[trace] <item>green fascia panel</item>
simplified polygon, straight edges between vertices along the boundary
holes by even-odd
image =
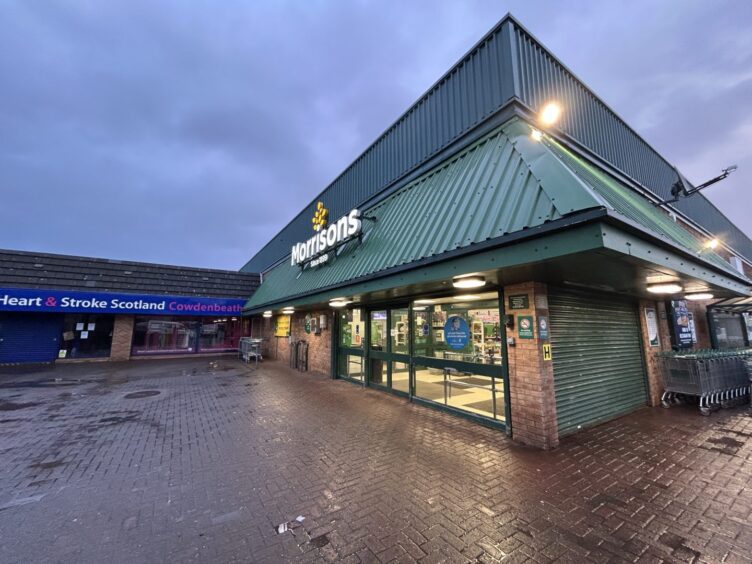
[[[469,272],[479,272],[497,270],[537,262],[543,262],[560,257],[604,248],[601,224],[596,222],[574,226],[565,230],[552,232],[546,235],[526,239],[503,247],[495,246],[479,252],[465,254],[391,274],[375,277],[371,276],[332,288],[324,288],[320,291],[300,296],[282,297],[278,300],[254,306],[246,304],[244,314],[249,315],[260,313],[265,309],[286,306],[296,307],[322,303],[341,296],[350,296],[450,280],[455,276]]]
[[[749,295],[750,285],[739,281],[739,274],[734,270],[734,277],[726,276],[717,269],[700,260],[695,260],[679,253],[668,249],[664,246],[659,246],[644,239],[611,225],[601,224],[603,240],[603,247],[647,262],[662,268],[663,271],[674,272],[688,277],[695,278],[738,294]]]
[[[544,143],[556,156],[558,160],[570,169],[573,173],[602,198],[607,208],[624,217],[629,223],[636,224],[649,233],[687,251],[696,256],[698,261],[705,262],[738,278],[742,276],[732,265],[716,253],[704,248],[703,244],[686,229],[672,220],[666,213],[654,206],[645,198],[569,150],[552,138],[545,136]]]
[[[339,248],[334,258],[319,268],[301,270],[284,261],[264,275],[264,281],[244,307],[256,312],[268,305],[316,293],[326,288],[340,288],[364,277],[379,276],[395,269],[422,268],[422,263],[460,252],[472,253],[486,245],[511,234],[522,234],[590,210],[605,210],[614,217],[696,257],[696,262],[705,263],[739,278],[733,267],[716,254],[703,251],[702,246],[689,232],[628,187],[589,163],[547,134],[538,142],[531,138],[532,126],[519,118],[515,117],[485,137],[363,212],[371,221],[364,221],[362,240],[348,243]]]

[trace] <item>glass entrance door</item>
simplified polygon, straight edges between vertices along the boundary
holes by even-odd
[[[364,354],[365,332],[365,322],[363,309],[357,308],[340,311],[338,323],[337,364],[337,377],[358,381],[365,384],[365,361]]]
[[[407,307],[373,310],[369,311],[368,371],[369,385],[388,389],[403,394],[408,394],[410,387],[409,351],[410,347],[409,312]]]

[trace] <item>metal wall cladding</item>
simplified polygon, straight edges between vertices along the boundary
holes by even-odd
[[[354,242],[341,246],[336,259],[326,266],[301,272],[286,262],[271,270],[246,307],[267,303],[331,286],[464,247],[560,218],[560,214],[509,137],[500,130],[435,170],[425,175],[366,211],[366,217],[374,218],[375,222],[363,220],[363,244]]]
[[[511,58],[508,36],[509,22],[505,21],[492,30],[475,49],[469,53],[425,94],[372,145],[241,269],[250,273],[263,271],[289,253],[293,244],[307,237],[316,203],[321,200],[329,210],[330,220],[342,216],[381,192],[392,183],[431,157],[493,113],[514,95],[510,64]]]
[[[578,80],[556,59],[521,27],[513,25],[514,55],[518,61],[518,97],[535,111],[541,108],[549,101],[557,100],[565,110],[557,126],[606,161],[664,200],[671,198],[671,187],[679,178],[673,166],[660,155],[603,102]],[[748,257],[752,257],[752,241],[700,193],[676,204],[677,209]]]
[[[686,229],[672,220],[661,210],[651,204],[648,200],[602,171],[577,156],[554,140],[547,140],[546,145],[556,156],[563,163],[584,182],[605,200],[608,206],[621,215],[645,228],[653,234],[664,238],[672,244],[680,246],[719,268],[738,277],[739,273],[733,266],[719,255],[707,249]]]
[[[648,404],[637,305],[617,296],[590,294],[550,288],[548,297],[558,429],[561,436],[573,433],[581,428],[594,425],[633,411]]]
[[[506,17],[401,117],[369,148],[242,268],[247,272],[262,272],[290,253],[291,246],[308,235],[316,201],[322,200],[330,211],[329,218],[336,218],[366,203],[488,118],[516,96],[535,111],[551,100],[558,100],[565,108],[559,127],[594,153],[663,199],[669,199],[671,186],[678,178],[675,169],[574,76],[511,17]],[[699,193],[677,204],[678,209],[748,257],[752,257],[752,241]]]

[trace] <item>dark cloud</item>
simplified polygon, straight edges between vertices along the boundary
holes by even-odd
[[[21,1],[0,4],[0,247],[237,269],[336,176],[500,18],[509,10],[650,142],[695,182],[703,181],[728,163],[738,162],[741,171],[707,193],[711,199],[747,232],[752,231],[749,207],[737,205],[752,173],[752,119],[746,114],[752,94],[752,4],[745,2],[580,2],[568,7],[552,2],[276,2],[86,2],[45,3]]]

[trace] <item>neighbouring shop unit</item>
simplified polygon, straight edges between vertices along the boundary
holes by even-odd
[[[244,307],[244,315],[256,319],[275,356],[285,360],[294,342],[308,345],[311,368],[360,385],[387,392],[505,430],[519,441],[546,449],[557,445],[559,437],[660,401],[660,385],[655,354],[675,347],[710,347],[706,307],[721,299],[749,298],[752,241],[699,194],[670,206],[656,204],[670,197],[673,185],[687,180],[510,16],[506,17],[247,263],[243,270],[263,272],[263,282]],[[716,317],[729,343],[739,343],[741,324]],[[330,328],[314,333],[307,330],[307,316],[324,316]],[[559,122],[546,124],[540,116],[551,103],[560,110]],[[711,240],[713,232],[725,234],[721,242]]]
[[[0,251],[0,364],[35,363],[51,363],[57,361],[105,359],[126,360],[130,358],[229,352],[237,350],[240,337],[250,334],[252,321],[241,317],[242,306],[258,285],[260,276],[245,273],[15,251]]]

